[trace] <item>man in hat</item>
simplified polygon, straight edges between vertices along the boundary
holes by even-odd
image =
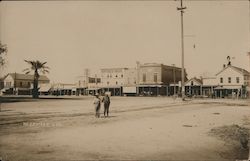
[[[103,98],[102,102],[104,102],[104,116],[106,117],[107,116],[108,118],[109,113],[110,99],[108,95],[109,94],[105,94],[105,96]]]

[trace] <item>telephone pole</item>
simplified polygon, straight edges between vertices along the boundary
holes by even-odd
[[[176,80],[175,76],[176,78],[175,73],[175,64],[172,64],[173,68],[173,76],[174,90],[174,95],[172,96],[175,96],[176,92]]]
[[[177,7],[177,10],[179,10],[181,14],[181,56],[182,62],[181,60],[182,64],[181,62],[182,66],[181,75],[181,87],[182,93],[181,91],[182,97],[183,102],[185,98],[184,78],[185,80],[184,76],[185,78],[184,63],[184,34],[183,19],[183,15],[184,11],[186,8],[187,7],[183,7],[183,0],[180,0],[181,4],[181,7]]]

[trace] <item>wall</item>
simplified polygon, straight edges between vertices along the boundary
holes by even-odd
[[[234,86],[232,85],[236,86],[234,85],[239,86],[244,85],[244,83],[243,78],[244,78],[242,74],[235,70],[229,67],[227,67],[227,68],[216,76],[216,79],[219,85],[227,85]],[[231,77],[231,83],[228,83],[228,77]],[[240,79],[238,84],[236,81],[236,77],[240,77],[238,78]],[[223,78],[223,83],[220,82],[220,78]]]
[[[162,73],[161,75],[162,70],[161,65],[157,64],[153,64],[151,65],[140,65],[139,70],[139,84],[161,84],[162,82]],[[157,75],[157,82],[155,82],[154,77],[155,72]],[[144,82],[143,77],[144,73],[146,75],[146,79]]]
[[[111,68],[109,69],[101,69],[101,83],[103,87],[116,86],[120,86],[124,85],[125,81],[124,77],[125,73],[124,71],[127,69],[123,68]]]

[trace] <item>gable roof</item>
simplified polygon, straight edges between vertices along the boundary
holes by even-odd
[[[217,76],[218,75],[228,68],[231,68],[236,71],[244,75],[250,75],[250,73],[246,70],[245,69],[230,65],[228,65],[228,66],[224,68],[219,72],[215,75]]]
[[[26,74],[14,73],[10,73],[7,75],[10,75],[13,79],[22,80],[29,80],[33,81],[34,79],[34,75]],[[49,81],[49,78],[48,77],[44,75],[40,75],[39,80],[40,81]]]
[[[202,80],[195,77],[194,77],[190,79],[186,82],[184,83],[186,84],[192,81],[195,81],[199,84],[203,84]]]

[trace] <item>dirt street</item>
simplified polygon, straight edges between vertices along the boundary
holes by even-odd
[[[111,97],[110,117],[95,118],[94,115],[93,97],[82,97],[77,99],[41,99],[36,101],[5,103],[1,104],[2,110],[0,113],[0,157],[4,160],[18,161],[23,160],[96,160],[100,159],[109,160],[204,160],[223,160],[248,159],[248,149],[241,148],[241,143],[237,139],[231,140],[222,139],[231,133],[227,128],[226,134],[218,130],[222,127],[234,128],[238,127],[247,131],[250,127],[250,100],[213,100],[209,99],[199,100],[194,100],[183,102],[181,100],[163,97]]]

